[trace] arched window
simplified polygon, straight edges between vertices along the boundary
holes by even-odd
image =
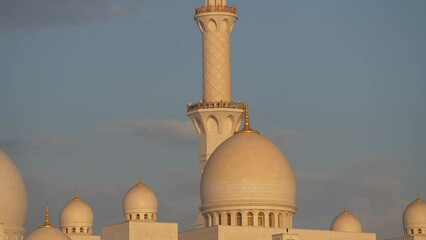
[[[222,225],[221,215],[218,213],[217,217],[218,219],[217,223],[219,224],[217,225]]]
[[[132,215],[130,213],[129,218],[131,221],[132,219]]]
[[[65,232],[68,233],[68,228],[67,229],[66,227]]]
[[[242,226],[242,214],[238,212],[237,214],[236,212],[236,225],[238,226]]]
[[[411,230],[411,234],[413,235],[414,234],[414,230],[412,228]]]
[[[269,227],[275,227],[275,216],[273,212],[270,212],[269,215],[269,220],[268,218],[269,222]]]
[[[231,214],[229,213],[226,214],[227,219],[227,223],[225,224],[230,225],[231,225]]]
[[[83,233],[84,231],[83,227],[80,228],[80,233]]]
[[[148,219],[148,214],[144,214],[144,219]]]
[[[76,228],[72,228],[72,233],[76,233]]]
[[[278,227],[281,228],[283,227],[283,214],[281,213],[279,213],[278,218]]]
[[[418,233],[421,234],[422,234],[422,229],[418,229]]]
[[[261,212],[259,213],[258,214],[258,226],[263,227],[264,227],[264,214],[265,213]]]
[[[254,225],[253,220],[253,213],[252,212],[248,212],[247,217],[247,225],[249,226],[253,226]]]
[[[137,214],[136,217],[136,219],[140,219],[140,214]]]

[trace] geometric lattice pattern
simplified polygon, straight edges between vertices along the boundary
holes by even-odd
[[[230,52],[231,38],[231,25],[233,25],[236,19],[234,16],[221,15],[215,16],[202,17],[196,20],[202,22],[203,42],[203,94],[204,102],[218,102],[222,101],[227,102],[232,101],[231,92],[231,56]]]

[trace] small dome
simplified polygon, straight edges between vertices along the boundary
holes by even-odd
[[[248,131],[242,131],[234,135],[225,141],[213,152],[206,165],[203,172],[201,182],[201,211],[206,212],[220,209],[245,208],[249,208],[256,206],[261,208],[286,210],[294,213],[296,209],[296,186],[295,179],[291,165],[282,151],[272,142],[255,131],[250,130]]]
[[[61,228],[68,227],[93,227],[93,212],[90,206],[84,201],[80,199],[77,192],[76,193],[75,198],[70,201],[66,204],[62,210],[60,217],[61,224]]]
[[[52,227],[49,228],[45,227],[41,227],[43,228],[39,228],[33,232],[27,237],[26,236],[25,240],[48,240],[52,239],[57,240],[71,240],[66,234],[61,231],[57,229]]]
[[[405,229],[424,228],[426,228],[426,203],[421,199],[420,194],[419,192],[418,195],[417,199],[408,205],[403,214],[403,224]]]
[[[335,218],[332,223],[331,228],[332,231],[349,232],[362,232],[362,228],[361,224],[357,218],[350,212],[348,210],[346,206],[345,207],[344,211]]]
[[[124,215],[128,214],[139,213],[143,214],[146,213],[157,213],[157,208],[158,206],[156,194],[147,186],[142,183],[142,180],[140,176],[138,183],[130,189],[128,191],[125,196],[123,200],[123,211]]]
[[[46,210],[45,223],[36,230],[26,237],[25,240],[48,240],[52,239],[57,240],[71,240],[66,234],[52,226],[49,222],[48,208],[46,208]]]
[[[4,224],[5,230],[11,229],[21,231],[25,231],[24,226],[26,221],[27,213],[27,192],[25,184],[19,170],[16,166],[4,152],[0,150],[0,220],[0,224]]]

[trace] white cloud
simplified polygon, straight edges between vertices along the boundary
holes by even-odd
[[[7,29],[11,30],[26,29],[38,30],[45,27],[66,26],[70,26],[81,25],[112,18],[118,18],[128,16],[142,11],[144,6],[153,0],[125,0],[121,1],[107,0],[17,0],[0,0],[0,29]]]
[[[30,155],[38,153],[41,151],[50,151],[55,154],[60,155],[68,155],[72,154],[75,150],[79,149],[80,150],[84,149],[83,144],[79,141],[74,139],[64,138],[59,137],[49,134],[40,134],[33,139],[29,140],[23,140],[18,138],[10,139],[0,139],[0,147],[10,154],[19,154]]]
[[[194,143],[197,136],[194,128],[191,122],[187,120],[185,121],[180,121],[172,119],[166,119],[156,120],[147,119],[141,120],[125,121],[116,125],[104,124],[99,125],[96,129],[97,132],[109,134],[124,137],[138,137],[150,139],[158,139],[166,142],[181,143]]]

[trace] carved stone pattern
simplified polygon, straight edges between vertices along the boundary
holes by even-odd
[[[231,77],[230,44],[230,33],[228,30],[224,31],[220,31],[221,26],[219,24],[225,24],[220,22],[217,27],[218,30],[214,31],[209,30],[203,34],[203,79],[204,77],[203,85],[204,101],[208,102],[223,101],[231,101]]]

